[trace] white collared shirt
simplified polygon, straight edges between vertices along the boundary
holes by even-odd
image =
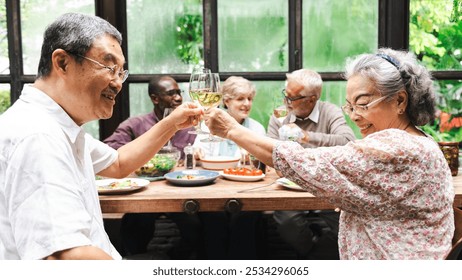
[[[0,192],[0,259],[41,259],[59,251],[80,246],[90,245],[100,248],[117,260],[121,256],[112,245],[104,229],[102,215],[95,183],[95,174],[111,165],[117,159],[117,151],[86,134],[54,100],[44,93],[31,86],[25,86],[19,100],[0,117]]]

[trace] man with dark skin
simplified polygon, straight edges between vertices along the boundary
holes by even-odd
[[[176,81],[171,76],[159,76],[154,78],[149,82],[148,91],[149,96],[154,106],[153,111],[143,115],[132,117],[122,122],[112,135],[105,139],[104,142],[115,149],[117,149],[127,143],[137,138],[151,128],[155,124],[164,118],[164,113],[174,109],[181,105],[183,101],[181,94],[182,93]],[[190,143],[194,143],[196,135],[187,132],[193,128],[187,128],[176,132],[174,136],[170,140],[171,144],[182,152],[181,158],[184,158],[183,149]]]

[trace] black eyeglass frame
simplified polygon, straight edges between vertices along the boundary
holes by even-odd
[[[301,96],[293,98],[288,97],[286,94],[286,90],[284,88],[281,92],[281,93],[285,99],[289,104],[295,101],[300,100],[306,98],[311,96]]]
[[[161,92],[150,94],[151,96],[155,96],[156,94],[159,95],[163,95],[167,96],[172,97],[176,95],[183,96],[181,95],[185,92],[183,90],[179,89],[173,89],[165,92]]]

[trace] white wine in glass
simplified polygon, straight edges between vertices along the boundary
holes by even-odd
[[[199,87],[195,89],[191,89],[190,92],[191,99],[198,103],[206,110],[213,107],[220,105],[222,100],[222,94],[220,90],[220,78],[218,73],[211,73],[203,75],[202,80],[198,83]],[[209,132],[201,132],[204,133],[209,134],[208,138],[201,139],[202,142],[218,142],[223,140],[217,137],[213,137]]]

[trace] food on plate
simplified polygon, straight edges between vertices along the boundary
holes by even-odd
[[[121,181],[115,181],[110,183],[110,184],[104,186],[100,186],[97,188],[102,189],[115,189],[130,188],[138,185],[137,184],[137,183],[131,180],[125,180]]]
[[[185,175],[179,175],[175,178],[179,179],[188,180],[192,180],[205,179],[206,177],[207,176],[199,175],[191,175],[187,174]]]
[[[249,176],[259,176],[263,175],[262,170],[256,169],[251,169],[242,167],[240,168],[228,168],[223,170],[223,173],[226,174],[232,175]]]
[[[177,159],[169,155],[165,154],[156,154],[155,156],[139,169],[135,171],[135,174],[139,176],[149,176],[153,177],[158,176],[162,176],[171,171],[176,165]]]

